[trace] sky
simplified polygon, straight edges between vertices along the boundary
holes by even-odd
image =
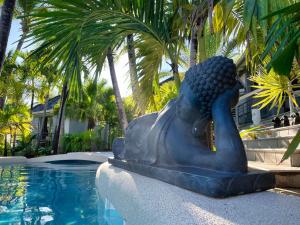
[[[126,54],[123,55],[119,57],[118,55],[118,61],[115,62],[115,68],[118,82],[122,98],[130,95],[131,94],[129,75],[128,59]],[[16,48],[18,39],[20,38],[21,32],[20,22],[17,20],[13,20],[8,42],[7,51],[12,50],[14,51]],[[106,80],[107,81],[107,85],[112,86],[111,82],[109,69],[107,65],[105,65],[101,74],[101,78]],[[31,50],[30,46],[29,48],[24,48],[26,47],[26,43],[24,43],[22,50],[23,51],[29,51]]]

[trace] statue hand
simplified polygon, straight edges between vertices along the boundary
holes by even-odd
[[[225,91],[224,93],[217,97],[213,104],[213,108],[217,107],[217,106],[221,107],[222,106],[228,106],[232,107],[236,105],[238,103],[239,95],[239,90],[241,87],[241,85],[239,81],[234,87]]]

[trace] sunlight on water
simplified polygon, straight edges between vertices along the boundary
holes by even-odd
[[[70,165],[36,164],[34,165],[26,165],[0,166],[0,224],[56,224],[60,225],[69,224],[82,224],[87,225],[91,224],[102,225],[125,225],[125,223],[120,215],[108,201],[99,198],[96,191],[95,182],[95,175],[98,164],[82,165]]]

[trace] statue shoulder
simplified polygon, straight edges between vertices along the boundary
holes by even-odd
[[[137,125],[143,125],[141,124],[146,125],[153,124],[157,118],[158,117],[158,113],[156,111],[155,113],[147,114],[139,117],[131,121],[128,126],[126,132],[130,131],[134,127]]]

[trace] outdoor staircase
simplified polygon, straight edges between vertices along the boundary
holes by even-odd
[[[300,144],[297,148],[296,152],[288,159],[280,163],[284,153],[299,129],[300,129],[300,125],[291,126],[278,128],[267,128],[261,129],[255,132],[256,139],[247,139],[243,140],[248,160],[263,163],[278,165],[279,163],[282,165],[294,167],[300,167]]]
[[[277,128],[268,127],[255,131],[255,139],[243,139],[244,144],[248,160],[248,165],[250,170],[258,170],[269,171],[275,174],[277,187],[289,187],[300,188],[300,145],[298,146],[296,151],[290,158],[286,160],[281,163],[280,162],[288,146],[297,132],[300,128],[300,124],[292,126]]]

